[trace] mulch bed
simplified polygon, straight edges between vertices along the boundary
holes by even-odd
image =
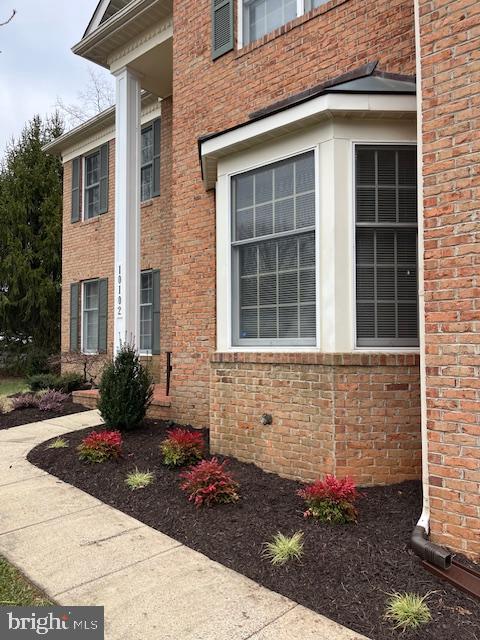
[[[69,400],[63,403],[61,410],[55,411],[41,411],[36,408],[17,409],[6,414],[0,414],[0,430],[6,429],[30,423],[46,420],[89,410],[89,409],[80,404],[74,403]]]
[[[421,485],[415,481],[392,486],[368,488],[358,504],[359,520],[358,525],[330,526],[303,517],[303,501],[295,495],[300,483],[266,473],[253,465],[230,459],[229,469],[240,483],[241,500],[233,505],[223,505],[208,509],[196,509],[179,488],[179,471],[170,470],[162,465],[158,446],[164,437],[167,426],[159,421],[147,421],[144,427],[125,436],[123,459],[98,465],[78,462],[75,447],[90,429],[68,435],[69,449],[50,450],[44,442],[31,451],[28,458],[32,463],[209,557],[247,576],[255,581],[375,640],[401,639],[442,640],[480,640],[480,614],[478,602],[433,577],[422,569],[417,558],[408,548],[410,535],[421,510]],[[416,632],[397,632],[383,618],[387,594],[398,592],[432,593],[427,600],[434,620]],[[301,561],[282,567],[274,567],[261,556],[264,543],[279,531],[289,535],[298,530],[304,531],[304,554]],[[155,471],[155,482],[144,490],[130,491],[124,483],[126,474],[135,469]]]

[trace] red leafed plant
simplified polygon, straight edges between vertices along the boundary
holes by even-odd
[[[165,465],[173,467],[192,464],[203,458],[205,453],[205,447],[202,433],[189,431],[185,429],[178,428],[169,431],[167,439],[162,442],[160,446],[163,456],[163,461]]]
[[[209,460],[203,460],[180,475],[184,479],[180,487],[189,494],[189,501],[193,501],[196,507],[209,506],[220,503],[229,503],[237,501],[239,498],[237,491],[239,485],[225,469],[226,462],[219,462],[217,458],[213,458]]]
[[[330,522],[336,524],[342,524],[356,522],[357,518],[357,512],[354,505],[357,498],[361,496],[357,489],[355,484],[349,476],[341,479],[337,478],[333,475],[326,475],[324,480],[318,480],[302,489],[297,492],[300,497],[304,499],[308,507],[304,514],[307,517],[312,516],[326,522]]]
[[[120,431],[114,431],[104,430],[106,431],[93,432],[84,438],[77,449],[81,460],[100,463],[106,460],[119,457],[121,455],[122,437]]]

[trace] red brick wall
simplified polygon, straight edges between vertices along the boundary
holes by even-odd
[[[71,178],[72,162],[65,163],[64,172],[63,243],[62,252],[63,277],[62,284],[62,336],[63,370],[82,370],[83,356],[69,354],[70,288],[70,283],[95,278],[108,278],[109,310],[107,336],[109,357],[113,349],[113,313],[109,313],[113,301],[114,249],[115,164],[115,140],[109,142],[109,189],[108,212],[90,220],[71,223]],[[161,195],[141,205],[141,269],[159,268],[161,277],[161,355],[146,359],[152,368],[157,383],[165,384],[165,351],[171,351],[173,330],[171,286],[171,248],[172,226],[171,200],[172,178],[172,100],[168,99],[162,102],[161,163]],[[102,359],[91,369],[94,374],[101,370]]]
[[[285,476],[303,480],[314,480],[326,473],[352,476],[360,485],[385,484],[421,478],[421,460],[418,355],[313,354],[216,354],[212,357],[210,431],[211,447],[214,452],[234,456]],[[272,414],[272,425],[262,425],[262,414]]]
[[[413,3],[409,0],[370,0],[334,0],[241,51],[233,51],[213,62],[211,58],[211,1],[174,2],[173,137],[173,214],[174,218],[173,247],[174,315],[175,319],[173,392],[179,416],[185,421],[201,425],[208,424],[209,355],[215,349],[215,213],[213,192],[206,193],[201,180],[197,146],[198,137],[207,133],[219,131],[247,120],[251,112],[370,61],[379,59],[379,68],[393,72],[414,73]]]
[[[427,410],[429,445],[431,517],[432,539],[473,556],[480,557],[480,224],[479,219],[480,183],[480,3],[476,0],[420,0],[421,25],[423,115],[424,208],[427,399]]]

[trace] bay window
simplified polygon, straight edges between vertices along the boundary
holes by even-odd
[[[312,151],[232,177],[232,231],[233,299],[234,303],[233,320],[234,343],[238,345],[314,345],[316,341],[315,248],[315,159]]]

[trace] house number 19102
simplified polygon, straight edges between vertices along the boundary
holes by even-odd
[[[118,268],[117,284],[118,286],[117,307],[117,318],[121,318],[122,316],[122,280],[121,265],[119,265]]]

